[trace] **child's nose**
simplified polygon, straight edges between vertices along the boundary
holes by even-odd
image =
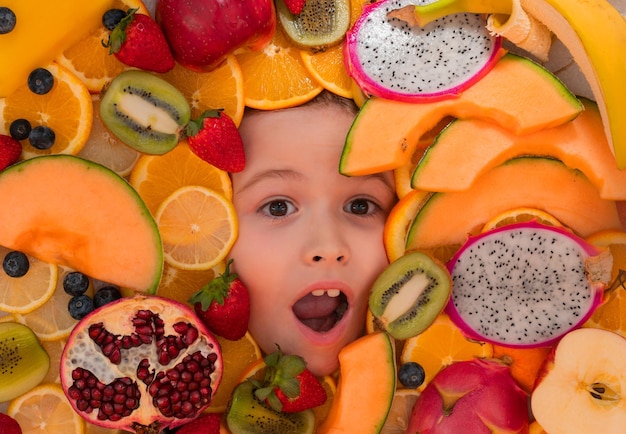
[[[323,260],[324,258],[321,256],[317,255],[313,257],[313,261],[315,262],[319,262]],[[345,258],[343,257],[345,256],[341,255],[336,258],[337,263],[338,262],[340,262]]]

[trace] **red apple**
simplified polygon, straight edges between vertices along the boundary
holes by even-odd
[[[455,362],[443,369],[431,380],[418,399],[411,414],[407,433],[452,434],[490,434],[494,432],[503,433],[528,433],[529,418],[526,393],[519,387],[511,375],[508,367],[496,360],[474,359],[475,360]]]
[[[276,28],[276,18],[273,0],[158,0],[156,7],[155,17],[162,29],[177,61],[182,65],[192,70],[207,71],[215,68],[230,54],[240,48],[259,49],[270,41]]]
[[[590,328],[582,328],[569,333],[562,338],[547,361],[537,380],[531,396],[531,405],[533,414],[540,426],[548,433],[561,434],[596,433],[609,434],[624,433],[626,428],[626,381],[626,339],[617,334],[606,330]]]

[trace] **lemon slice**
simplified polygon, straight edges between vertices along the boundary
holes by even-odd
[[[404,434],[408,428],[408,424],[413,407],[420,394],[421,393],[414,389],[397,389],[393,401],[391,408],[385,423],[380,433],[383,434]]]
[[[59,384],[43,384],[34,388],[12,401],[8,409],[7,414],[17,420],[24,433],[65,433],[80,434],[84,433],[85,427],[83,420],[72,408]]]
[[[178,189],[165,199],[157,211],[155,219],[162,237],[165,261],[172,266],[188,270],[205,270],[213,267],[223,260],[236,240],[238,229],[237,217],[232,202],[221,194],[207,188],[199,186],[186,186]]]
[[[58,267],[54,264],[47,263],[27,255],[30,263],[28,272],[23,277],[10,277],[4,271],[0,271],[0,310],[11,313],[18,313],[23,314],[31,312],[46,303],[53,295],[57,284]],[[11,250],[0,246],[0,258],[4,258]]]

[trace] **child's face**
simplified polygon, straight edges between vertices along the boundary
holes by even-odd
[[[392,173],[361,177],[346,177],[338,174],[338,164],[344,141],[353,118],[348,110],[335,106],[314,106],[254,114],[245,119],[240,129],[246,148],[246,167],[244,171],[232,175],[235,207],[239,218],[239,237],[231,253],[233,268],[249,289],[251,297],[251,317],[249,329],[264,352],[273,352],[278,344],[284,352],[303,356],[310,370],[318,375],[329,374],[338,368],[337,356],[341,348],[362,334],[370,287],[377,276],[388,264],[383,245],[383,228],[386,216],[395,202]]]

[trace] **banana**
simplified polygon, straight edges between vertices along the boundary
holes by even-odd
[[[589,84],[600,110],[607,139],[615,156],[617,167],[621,169],[626,168],[626,123],[621,118],[626,108],[626,82],[623,78],[626,72],[626,21],[614,7],[606,0],[521,0],[522,9],[529,15],[545,25],[567,48]],[[412,6],[414,17],[410,17],[406,8],[393,12],[395,16],[401,17],[410,24],[424,25],[433,20],[452,13],[467,12],[511,15],[512,9],[512,0],[440,0],[426,5]]]

